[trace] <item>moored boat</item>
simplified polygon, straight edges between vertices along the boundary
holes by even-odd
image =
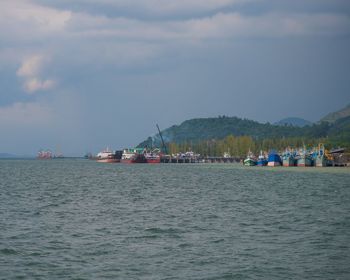
[[[295,160],[295,155],[290,149],[286,149],[282,156],[282,162],[283,166],[287,167],[291,166],[295,166],[296,158]]]
[[[123,152],[121,160],[122,163],[132,164],[135,163],[147,163],[147,161],[144,153],[144,149],[134,148],[136,149],[124,149]]]
[[[257,163],[254,155],[249,149],[248,155],[247,153],[247,157],[244,161],[244,165],[247,166],[255,166]]]
[[[159,149],[156,149],[150,152],[145,152],[144,155],[146,159],[146,161],[147,163],[156,164],[161,162],[161,157]]]
[[[118,158],[117,153],[112,151],[107,148],[107,149],[102,151],[97,154],[96,159],[97,162],[106,163],[115,163],[120,162],[120,158]]]
[[[323,144],[319,144],[319,145],[315,158],[315,166],[318,167],[323,167],[330,166],[332,165],[332,161],[330,160],[329,153],[327,156],[327,153]]]
[[[262,151],[260,151],[260,155],[258,156],[257,165],[260,166],[266,166],[268,164],[268,160],[267,160],[265,155],[264,155]]]
[[[281,158],[278,153],[274,151],[270,151],[268,158],[268,166],[280,166],[282,165],[282,161]]]
[[[313,164],[312,158],[310,154],[307,152],[305,148],[300,150],[296,158],[297,160],[297,166],[300,167],[305,167],[312,166]]]

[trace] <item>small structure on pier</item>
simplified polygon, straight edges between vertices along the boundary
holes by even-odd
[[[338,148],[330,151],[329,154],[332,155],[333,159],[333,166],[350,166],[350,154],[345,153],[347,149],[343,148]]]

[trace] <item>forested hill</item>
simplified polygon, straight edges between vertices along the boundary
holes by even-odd
[[[188,120],[179,125],[175,125],[162,131],[163,137],[166,143],[173,143],[196,142],[205,140],[222,139],[229,135],[240,136],[249,136],[256,140],[269,139],[293,138],[297,137],[302,138],[311,138],[313,139],[326,138],[335,145],[344,145],[349,146],[350,140],[350,117],[339,119],[333,123],[323,122],[309,126],[302,127],[273,125],[268,123],[263,124],[255,121],[236,117],[224,117],[194,119]],[[152,136],[138,145],[142,147],[160,146],[161,144],[159,135]]]
[[[349,103],[346,107],[338,111],[330,113],[320,120],[320,122],[326,122],[333,123],[338,120],[341,119],[345,118],[350,116],[350,105]]]
[[[278,125],[282,125],[282,126],[286,125],[290,125],[299,127],[303,127],[308,125],[312,125],[312,122],[306,120],[301,118],[291,117],[289,117],[281,120],[273,124]]]

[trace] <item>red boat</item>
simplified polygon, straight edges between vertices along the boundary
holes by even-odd
[[[126,163],[130,164],[135,163],[147,163],[147,161],[144,153],[142,152],[145,150],[141,149],[125,149],[123,152],[123,154],[121,160],[122,163]]]
[[[161,159],[160,155],[158,154],[148,153],[146,154],[145,155],[145,156],[147,163],[156,164],[160,163]]]
[[[40,150],[38,153],[37,158],[40,159],[52,159],[53,157],[53,155],[51,151],[49,150]]]
[[[146,152],[145,155],[145,156],[147,163],[156,164],[160,163],[161,159],[160,149],[156,149],[150,152]]]

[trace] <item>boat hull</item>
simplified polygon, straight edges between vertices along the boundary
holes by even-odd
[[[312,166],[312,161],[311,159],[306,157],[301,157],[303,158],[299,158],[297,161],[297,166],[300,167],[307,167]]]
[[[118,159],[98,159],[97,162],[102,163],[118,163],[121,161]]]
[[[276,161],[270,161],[269,163],[268,161],[268,166],[272,167],[281,166],[281,163],[279,161],[275,162]]]
[[[244,165],[247,166],[255,166],[256,164],[257,163],[253,160],[251,159],[247,159],[245,160],[244,161]]]
[[[268,159],[268,166],[272,166],[272,167],[276,166],[280,166],[282,165],[282,161],[280,156],[276,153],[270,153]]]
[[[146,159],[146,162],[150,164],[159,164],[161,160],[159,159],[161,158],[158,158],[154,159]]]
[[[332,161],[331,161],[327,158],[323,156],[324,157],[317,157],[315,161],[315,166],[318,167],[323,167],[332,166]]]
[[[257,166],[266,166],[268,163],[268,161],[264,159],[262,160],[258,160],[257,162]]]
[[[121,159],[121,163],[129,164],[142,163],[147,163],[147,162],[146,158],[142,155],[136,155],[130,158],[125,159]]]
[[[292,158],[287,158],[283,159],[283,166],[287,167],[294,166],[295,166],[295,160]]]

